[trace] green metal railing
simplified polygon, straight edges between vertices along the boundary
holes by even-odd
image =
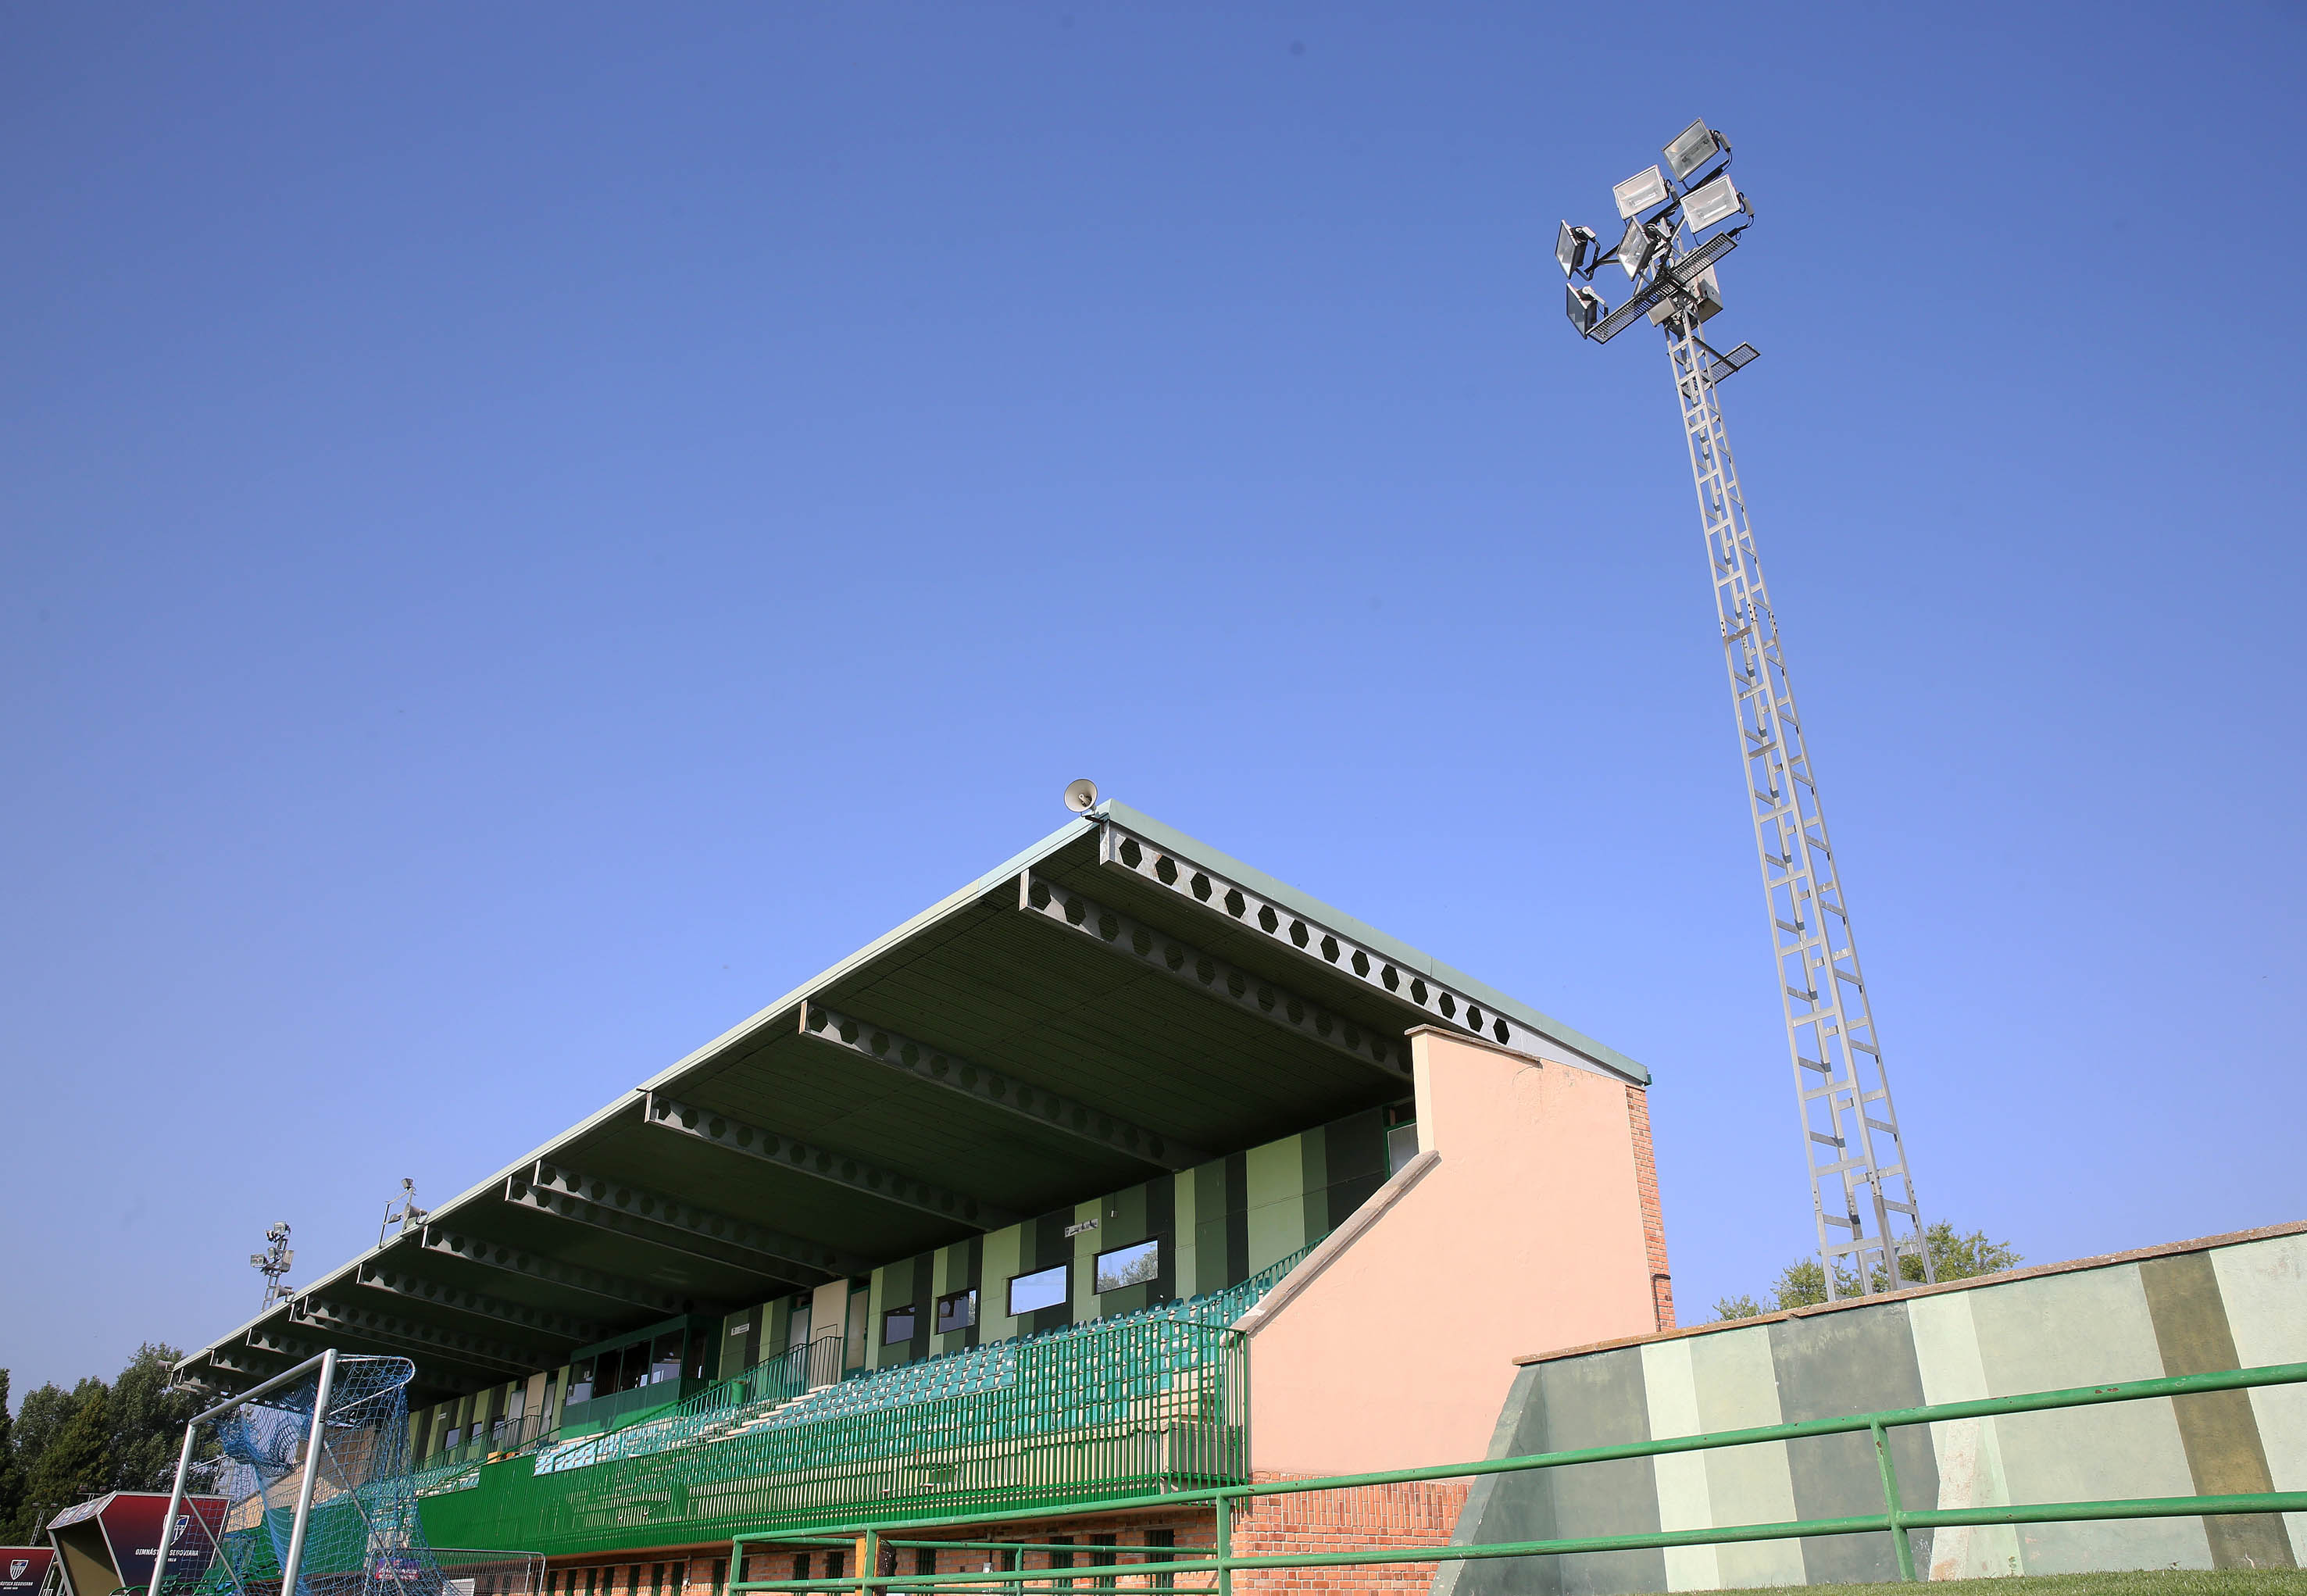
[[[997,1513],[1037,1504],[1190,1489],[1247,1478],[1246,1351],[1231,1324],[1299,1260],[1300,1253],[1222,1292],[888,1369],[791,1396],[776,1391],[748,1403],[717,1389],[694,1397],[679,1415],[484,1464],[454,1462],[423,1471],[419,1484],[428,1535],[437,1541],[570,1553],[697,1541],[855,1511],[870,1503],[882,1514]]]
[[[1909,1531],[1943,1527],[2307,1511],[2307,1490],[2151,1497],[1943,1509],[1904,1507],[1886,1431],[1905,1426],[2307,1382],[2307,1363],[2294,1363],[1882,1411],[1871,1413],[1473,1463],[1359,1474],[1239,1484],[1045,1506],[1033,1510],[942,1516],[878,1515],[750,1532],[733,1537],[733,1566],[742,1571],[749,1551],[799,1551],[836,1548],[855,1559],[844,1577],[732,1581],[730,1592],[899,1591],[1014,1592],[1030,1583],[1046,1590],[1108,1588],[1124,1575],[1172,1588],[1179,1575],[1209,1575],[1200,1589],[1231,1595],[1236,1572],[1552,1556],[1877,1532],[1891,1534],[1900,1579],[1917,1579]],[[1237,1556],[1231,1549],[1236,1504],[1258,1497],[1503,1474],[1860,1432],[1871,1435],[1883,1494],[1884,1512],[1763,1523],[1471,1545],[1372,1548],[1360,1551]],[[1152,1547],[1094,1549],[1137,1561],[1073,1566],[1083,1547],[1054,1542],[898,1539],[891,1532],[965,1529],[1093,1509],[1101,1514],[1136,1508],[1177,1508],[1205,1504],[1214,1514],[1213,1544],[1206,1555]],[[879,1571],[886,1554],[922,1549],[982,1550],[1021,1565],[1027,1554],[1063,1555],[1065,1566],[928,1575]]]

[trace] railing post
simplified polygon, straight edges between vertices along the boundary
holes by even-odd
[[[1914,1583],[1917,1579],[1908,1532],[1904,1523],[1904,1514],[1898,1480],[1885,1427],[1879,1421],[1869,1424],[1869,1431],[1875,1449],[1900,1581]]]
[[[1214,1559],[1218,1564],[1215,1584],[1216,1596],[1232,1596],[1231,1566],[1231,1528],[1233,1497],[1222,1494],[1215,1499]]]

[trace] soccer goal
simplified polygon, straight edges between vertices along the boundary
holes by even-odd
[[[332,1349],[200,1413],[188,1423],[153,1566],[157,1572],[145,1596],[465,1596],[425,1543],[409,1472],[407,1390],[415,1369],[407,1358],[345,1354]],[[226,1505],[220,1525],[186,1509],[187,1480],[195,1472],[211,1468]],[[180,1537],[206,1538],[205,1557],[170,1559]]]

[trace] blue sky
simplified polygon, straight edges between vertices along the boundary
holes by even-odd
[[[1676,1282],[1688,1316],[1810,1245],[1799,1146],[1694,505],[1656,335],[1582,347],[1562,322],[1550,240],[1695,115],[1727,130],[1760,219],[1723,273],[1726,335],[1763,349],[1725,401],[1822,779],[1925,1206],[2048,1260],[2302,1217],[2301,324],[2284,286],[2301,257],[2302,14],[2276,5],[2069,8],[1099,6],[7,8],[0,24],[0,702],[8,748],[0,1040],[9,1146],[0,1358],[27,1385],[110,1369],[143,1337],[196,1345],[246,1317],[262,1227],[291,1221],[304,1279],[363,1246],[403,1174],[433,1199],[463,1188],[1054,825],[1075,776],[1429,949],[1649,1063]]]

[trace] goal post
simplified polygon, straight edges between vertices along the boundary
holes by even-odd
[[[187,1423],[145,1596],[454,1596],[423,1535],[409,1463],[407,1388],[416,1370],[406,1358],[345,1353],[331,1348],[198,1413]],[[219,1523],[187,1511],[192,1475],[212,1463],[224,1510]],[[170,1554],[196,1532],[210,1542],[196,1568],[170,1569]],[[202,1458],[203,1436],[212,1441],[213,1459]]]

